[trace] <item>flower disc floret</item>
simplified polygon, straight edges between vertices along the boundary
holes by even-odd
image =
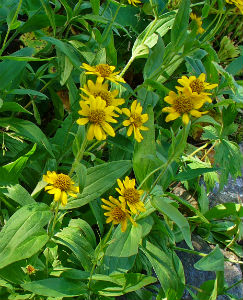
[[[161,112],[167,112],[169,113],[165,120],[167,122],[174,120],[181,116],[182,116],[182,120],[184,124],[188,124],[190,119],[189,120],[189,115],[191,115],[198,118],[207,113],[207,111],[203,112],[198,111],[203,105],[205,102],[204,97],[200,95],[196,95],[192,93],[190,89],[186,88],[184,88],[182,92],[178,91],[178,94],[172,91],[169,92],[169,95],[164,98],[164,101],[170,104],[172,106],[168,107],[164,107]]]
[[[183,86],[176,86],[176,88],[177,90],[182,92],[184,89],[185,88],[189,89],[193,95],[198,96],[196,95],[200,95],[204,101],[204,102],[208,102],[210,103],[213,101],[212,100],[209,96],[212,94],[205,91],[206,90],[210,90],[215,88],[219,85],[217,84],[212,84],[205,82],[206,76],[207,75],[203,73],[202,72],[198,78],[195,77],[197,76],[190,76],[189,78],[186,76],[182,76],[179,80],[178,78],[178,83]]]
[[[87,139],[91,141],[94,137],[98,140],[105,140],[107,134],[113,137],[115,136],[115,130],[111,127],[109,123],[117,123],[117,121],[112,117],[116,116],[113,111],[115,107],[111,106],[106,107],[106,102],[99,97],[95,98],[92,96],[90,96],[90,100],[86,102],[87,101],[80,101],[81,110],[77,112],[84,118],[77,119],[77,123],[80,125],[84,125],[88,123],[89,125],[87,135]]]
[[[106,223],[108,223],[112,222],[114,225],[121,224],[121,231],[125,233],[127,226],[127,220],[130,220],[131,223],[136,226],[137,225],[135,221],[133,219],[130,214],[131,214],[126,208],[126,204],[125,202],[121,202],[113,197],[111,196],[110,195],[109,200],[109,201],[105,199],[101,199],[102,201],[105,205],[100,206],[104,209],[108,211],[103,214],[107,217]]]
[[[120,91],[116,90],[110,91],[108,89],[108,85],[107,83],[103,83],[104,79],[105,78],[99,77],[98,77],[95,83],[93,81],[89,80],[88,79],[87,85],[85,84],[83,88],[80,89],[88,96],[82,95],[81,94],[82,99],[83,99],[88,102],[90,101],[90,96],[92,96],[95,98],[99,97],[106,102],[106,106],[114,106],[114,110],[118,112],[119,113],[121,113],[121,110],[117,107],[125,103],[125,100],[121,98],[116,98]]]
[[[140,200],[143,193],[143,190],[138,190],[134,187],[136,183],[134,178],[130,180],[128,176],[126,176],[124,181],[122,182],[119,178],[117,181],[119,188],[116,188],[116,191],[120,194],[119,199],[121,202],[125,202],[128,206],[133,214],[135,214],[139,212],[139,211],[144,212],[145,210],[144,203]]]
[[[45,189],[49,194],[53,194],[54,196],[54,201],[61,201],[61,203],[64,207],[67,203],[67,194],[73,197],[77,197],[77,193],[79,192],[79,187],[74,186],[74,182],[72,180],[69,176],[62,173],[58,174],[54,171],[53,172],[49,171],[47,171],[47,175],[43,175],[43,180],[49,184],[45,187]]]
[[[115,68],[115,66],[110,66],[107,64],[99,64],[95,66],[91,66],[85,63],[83,63],[81,67],[82,68],[86,70],[85,74],[93,74],[111,81],[115,83],[120,82],[126,83],[125,82],[125,81],[122,77],[118,75],[121,72],[114,72]]]
[[[131,137],[132,132],[134,132],[134,137],[137,142],[141,142],[143,139],[142,134],[141,136],[140,130],[148,130],[148,128],[142,125],[148,121],[148,114],[142,114],[142,107],[139,102],[138,104],[137,101],[138,100],[134,100],[131,106],[131,110],[124,108],[122,110],[125,115],[130,119],[123,121],[123,125],[125,126],[129,126],[127,131],[127,135]]]

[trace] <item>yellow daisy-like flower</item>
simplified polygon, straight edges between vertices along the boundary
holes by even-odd
[[[87,85],[85,84],[83,88],[79,88],[89,97],[82,95],[80,96],[85,100],[89,102],[90,101],[90,97],[88,96],[99,97],[106,102],[106,106],[113,106],[115,111],[119,112],[117,113],[122,113],[122,112],[117,106],[121,105],[125,103],[125,100],[121,98],[116,98],[119,92],[118,90],[109,91],[108,88],[108,83],[103,84],[104,78],[102,77],[98,77],[95,84],[92,80],[88,80]]]
[[[75,186],[74,187],[74,182],[69,176],[62,173],[58,174],[54,171],[53,172],[49,171],[47,171],[47,175],[43,175],[43,180],[49,184],[45,187],[45,189],[49,194],[53,194],[54,196],[54,201],[61,201],[62,206],[65,206],[67,203],[67,194],[73,197],[77,197],[77,195],[76,195],[79,191],[79,187]]]
[[[133,214],[139,213],[137,212],[139,211],[143,212],[146,210],[142,201],[140,201],[141,195],[142,195],[144,191],[142,190],[137,190],[135,187],[135,179],[130,180],[128,176],[126,176],[124,181],[122,182],[119,178],[117,181],[119,188],[116,188],[116,191],[122,196],[119,196],[119,200],[126,203],[130,209]]]
[[[240,11],[242,15],[243,13],[243,0],[226,0],[227,3],[232,4],[234,4]]]
[[[86,70],[85,74],[93,74],[99,76],[97,77],[102,77],[115,83],[120,82],[126,83],[125,82],[125,81],[122,77],[118,75],[121,72],[112,72],[115,70],[115,66],[110,66],[107,64],[99,64],[95,66],[91,66],[85,63],[83,63],[81,67],[82,68]]]
[[[189,88],[184,88],[183,92],[178,91],[178,94],[172,91],[169,92],[169,96],[164,97],[164,101],[172,105],[169,107],[164,107],[161,112],[167,112],[170,114],[166,117],[165,121],[168,122],[176,119],[181,116],[182,116],[182,120],[184,124],[188,124],[190,119],[189,118],[189,114],[193,116],[198,118],[207,113],[207,111],[203,112],[199,112],[198,109],[202,107],[205,102],[203,97],[193,95]]]
[[[124,126],[129,126],[127,133],[128,136],[132,136],[131,135],[134,130],[134,137],[137,142],[141,142],[143,139],[142,134],[141,136],[140,130],[148,130],[148,128],[142,125],[148,120],[148,114],[142,114],[142,107],[139,102],[138,104],[137,101],[138,100],[134,100],[131,106],[131,110],[124,108],[122,110],[125,115],[129,117],[129,119],[122,122]]]
[[[201,34],[204,33],[205,30],[202,28],[202,22],[201,17],[197,17],[196,14],[192,13],[190,14],[190,18],[196,22],[198,28],[197,30],[197,34]]]
[[[176,86],[176,89],[180,91],[183,91],[184,87],[189,88],[193,94],[198,95],[200,95],[204,97],[205,102],[207,102],[211,103],[212,101],[212,99],[208,96],[212,94],[211,93],[203,92],[206,90],[210,90],[215,88],[219,85],[217,84],[212,84],[205,82],[206,76],[204,73],[201,73],[199,77],[197,78],[194,76],[190,76],[189,78],[186,76],[182,76],[179,80],[178,78],[178,83],[182,85],[182,87]]]
[[[112,222],[114,225],[121,224],[121,231],[125,233],[127,226],[127,220],[129,219],[133,225],[137,225],[136,223],[131,216],[129,211],[126,208],[126,204],[125,202],[121,202],[111,196],[109,198],[110,201],[104,199],[100,199],[107,205],[102,205],[101,207],[109,212],[105,212],[104,215],[108,217],[106,221],[106,223],[108,223]]]
[[[88,140],[92,140],[94,137],[98,140],[106,140],[106,133],[114,138],[115,134],[114,129],[107,122],[117,123],[117,120],[113,119],[114,113],[113,114],[114,107],[112,106],[107,107],[106,102],[99,97],[95,98],[92,96],[90,96],[91,99],[89,103],[85,101],[79,101],[81,109],[78,113],[84,117],[77,120],[78,125],[84,125],[90,123],[88,130],[87,137]]]
[[[128,3],[134,5],[132,6],[137,6],[137,4],[141,4],[142,2],[139,0],[128,0]]]

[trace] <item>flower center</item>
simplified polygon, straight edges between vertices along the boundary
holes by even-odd
[[[126,190],[125,188],[124,194],[125,195],[123,195],[126,201],[132,203],[130,204],[134,204],[138,202],[139,202],[140,198],[139,194],[137,190],[132,188],[127,188]]]
[[[115,221],[119,222],[119,223],[125,219],[126,219],[126,215],[124,211],[120,208],[117,206],[113,208],[112,211],[112,217]]]
[[[192,92],[197,92],[199,94],[204,90],[204,86],[203,82],[197,79],[193,80],[190,84],[190,88],[192,89]]]
[[[112,97],[110,92],[105,90],[100,90],[98,91],[93,93],[94,97],[99,97],[97,96],[101,97],[102,100],[106,101],[106,105],[109,106],[111,106],[112,102]]]
[[[180,114],[187,113],[193,108],[193,103],[192,98],[181,95],[175,99],[175,101],[173,105],[176,111],[180,113]]]
[[[107,64],[100,64],[96,66],[95,69],[96,71],[100,73],[101,77],[108,77],[112,72],[109,65]]]
[[[31,265],[27,265],[26,270],[29,275],[33,274],[34,272],[35,274],[36,269]]]
[[[70,188],[71,184],[71,178],[67,175],[60,173],[62,174],[57,174],[58,178],[56,180],[53,185],[56,188],[58,188],[62,190],[62,191],[66,191]]]
[[[142,121],[141,115],[137,115],[136,113],[132,114],[131,115],[132,120],[133,118],[132,124],[133,122],[134,126],[138,128],[142,126],[143,122]]]
[[[89,120],[91,123],[100,124],[104,121],[105,121],[105,112],[103,110],[97,109],[95,110],[91,110],[89,117]]]

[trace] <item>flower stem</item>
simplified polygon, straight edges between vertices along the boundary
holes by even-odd
[[[7,41],[9,34],[10,33],[12,24],[14,23],[17,17],[22,4],[22,0],[20,0],[18,6],[14,15],[9,25],[8,24],[8,29],[4,39],[2,47],[0,51],[0,55],[2,55],[2,54],[5,49],[5,45]]]
[[[59,200],[56,204],[54,215],[52,226],[50,233],[50,237],[52,236],[54,231],[57,220],[58,213],[60,204],[60,202]]]
[[[203,161],[213,149],[217,144],[218,144],[219,140],[216,140],[212,146],[210,148],[204,155],[201,159],[201,161]]]
[[[72,165],[72,167],[68,175],[70,176],[68,177],[71,177],[77,165],[80,161],[82,158],[86,147],[87,141],[87,132],[85,136],[85,137],[80,148],[80,149],[77,154]]]
[[[197,149],[193,152],[190,154],[189,153],[189,157],[192,157],[193,156],[197,153],[205,148],[210,144],[208,143],[205,144]]]

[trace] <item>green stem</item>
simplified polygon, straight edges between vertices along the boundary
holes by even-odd
[[[20,0],[17,8],[13,18],[12,19],[8,27],[8,29],[4,39],[2,47],[0,51],[0,57],[5,49],[5,45],[7,41],[9,34],[11,30],[11,26],[15,21],[17,17],[22,4],[22,0]]]
[[[51,237],[53,235],[55,227],[57,220],[58,213],[60,204],[60,202],[59,200],[56,204],[54,215],[52,226],[49,236]]]
[[[96,256],[96,259],[93,265],[91,270],[89,279],[88,284],[88,290],[90,290],[90,287],[92,279],[93,274],[97,265],[99,259],[99,255],[100,253],[105,247],[109,239],[111,234],[114,227],[114,224],[112,224],[104,240],[100,242],[100,246],[98,252]],[[91,299],[90,296],[91,296],[91,292],[89,295],[89,299]]]
[[[133,56],[131,56],[131,57],[126,65],[119,75],[120,76],[122,77],[127,70],[135,59],[136,58],[136,54],[135,52]],[[145,35],[141,43],[141,45],[143,45],[151,31],[154,25],[157,21],[157,17],[155,14],[155,18],[151,24],[150,28],[149,29]]]
[[[243,282],[243,279],[241,279],[235,283],[224,290],[224,292],[226,292],[236,286],[242,282]]]
[[[122,3],[119,3],[119,4],[111,21],[107,29],[106,31],[105,29],[105,33],[103,39],[102,37],[102,41],[103,43],[106,39],[110,31],[110,30],[112,27],[114,23],[119,11],[121,7]]]

